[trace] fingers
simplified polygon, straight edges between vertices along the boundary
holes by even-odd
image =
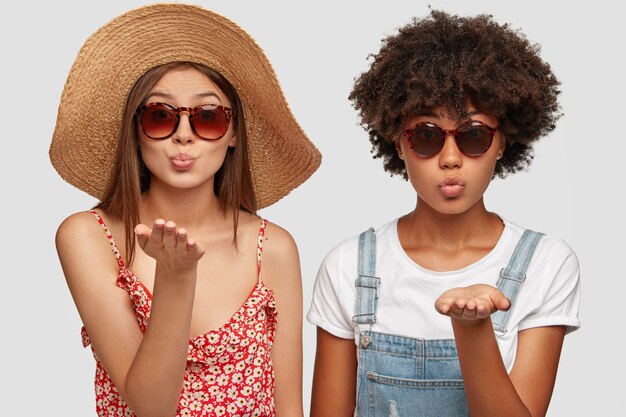
[[[152,230],[147,225],[143,224],[139,224],[135,226],[134,231],[137,238],[138,243],[141,248],[145,250],[147,245],[154,246],[158,247],[162,245],[165,225],[165,221],[161,219],[158,219],[154,222]]]
[[[476,304],[470,300],[469,307],[467,301],[463,298],[458,298],[441,296],[436,302],[435,307],[440,314],[445,315],[452,317],[459,318],[465,315],[474,315],[473,310]]]
[[[179,228],[176,232],[175,237],[176,235],[176,250],[179,252],[186,251],[187,249],[188,238],[186,229],[182,228]]]
[[[139,245],[142,249],[144,249],[147,242],[150,237],[152,231],[149,227],[143,224],[138,224],[134,229],[135,234]]]
[[[505,311],[509,309],[511,305],[510,301],[501,291],[497,290],[491,294],[491,301],[496,309],[499,310]]]
[[[173,221],[169,221],[164,224],[163,233],[162,244],[164,248],[173,249],[177,247],[176,225]]]
[[[479,318],[478,313],[479,307],[482,313],[485,309],[483,304],[477,299],[471,299],[467,300],[463,298],[461,298],[454,301],[450,314],[451,317],[459,319],[475,319]]]
[[[495,287],[485,284],[475,284],[468,287],[453,288],[443,293],[435,303],[436,310],[441,314],[449,316],[456,319],[462,319],[473,320],[486,318],[498,310],[506,311],[510,308],[511,303],[505,295]]]
[[[490,316],[494,311],[491,305],[485,299],[481,298],[476,298],[467,302],[464,310],[463,311],[462,318],[467,319],[484,319]]]
[[[489,317],[492,312],[488,302],[481,298],[471,298],[471,299],[447,297],[441,297],[436,301],[435,306],[436,310],[441,314],[457,319],[465,319],[469,320],[482,319]]]
[[[186,228],[177,228],[175,222],[161,219],[156,219],[151,230],[146,224],[138,224],[134,229],[139,246],[150,256],[154,258],[174,255],[194,258],[199,259],[204,253],[204,248],[198,243],[189,237]],[[165,253],[170,253],[170,255],[165,255]]]
[[[204,253],[204,249],[194,240],[188,237],[187,231],[183,228],[179,228],[176,232],[176,251],[180,253],[186,253],[193,256],[199,256]]]
[[[151,239],[151,241],[157,243],[158,241],[159,245],[162,241],[164,232],[165,222],[163,219],[158,219],[154,221]]]
[[[175,248],[177,243],[176,238],[176,226],[174,222],[166,222],[162,219],[158,219],[154,222],[152,230],[148,228],[148,226],[141,224],[137,225],[134,229],[141,247],[144,248],[148,243],[155,247],[164,247]]]
[[[186,246],[187,251],[190,255],[200,257],[204,254],[205,251],[203,247],[198,243],[192,239],[188,239]]]
[[[467,304],[467,301],[463,298],[457,298],[452,305],[450,313],[453,317],[457,317],[458,318],[463,316],[463,313],[466,308]]]
[[[197,242],[192,239],[188,237],[186,229],[182,228],[179,228],[176,233],[177,243],[176,248],[177,252],[183,253],[187,253],[191,255],[195,255],[199,254],[204,253],[204,251]]]
[[[465,304],[465,306],[461,313],[462,318],[467,319],[476,319],[477,317],[477,309],[479,304],[477,300],[473,299],[469,299]]]
[[[436,301],[435,306],[436,309],[440,314],[455,318],[461,318],[464,313],[466,305],[465,300],[461,299],[456,299],[447,297],[445,298],[441,298]]]
[[[452,306],[454,302],[454,298],[450,297],[445,297],[445,295],[438,298],[435,303],[435,308],[440,314],[445,315],[449,315],[450,312],[452,308]]]

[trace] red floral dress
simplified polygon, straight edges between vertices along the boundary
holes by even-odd
[[[274,416],[274,373],[270,352],[274,341],[277,315],[272,291],[260,279],[239,310],[221,327],[190,339],[183,385],[176,416],[236,416],[247,417]],[[119,266],[119,272],[116,285],[128,292],[140,329],[145,332],[149,320],[152,298],[149,291],[125,265],[114,241],[101,217],[94,211],[90,211],[104,228]],[[95,389],[96,397],[96,409],[98,416],[135,416],[124,401],[94,352],[96,363]],[[266,224],[263,219],[259,232],[257,250],[258,271],[260,272],[262,245]],[[84,347],[88,346],[90,341],[84,326],[81,331]]]

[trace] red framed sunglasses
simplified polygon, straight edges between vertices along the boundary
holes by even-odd
[[[494,135],[498,130],[500,126],[491,127],[479,121],[468,121],[457,128],[449,130],[443,129],[431,122],[421,122],[409,128],[404,130],[404,134],[412,151],[417,155],[421,157],[428,158],[440,152],[448,135],[453,135],[455,139],[457,146],[462,153],[472,157],[481,155],[489,149],[493,140]]]
[[[160,140],[165,139],[172,135],[178,127],[180,120],[180,112],[187,112],[189,115],[189,122],[192,130],[199,137],[206,140],[217,140],[224,136],[228,130],[234,110],[225,106],[214,104],[204,104],[192,108],[186,107],[175,107],[166,103],[154,102],[139,107],[136,112],[139,123],[145,135],[152,139]]]

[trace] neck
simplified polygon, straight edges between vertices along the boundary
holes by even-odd
[[[503,224],[500,218],[494,214],[487,211],[482,198],[468,210],[462,213],[452,214],[445,214],[435,210],[418,197],[415,210],[400,219],[400,227],[404,229],[403,235],[409,239],[419,242],[423,245],[438,247],[459,247],[476,244],[481,242],[497,240],[503,229]]]
[[[199,187],[186,189],[182,188],[174,188],[162,183],[154,181],[142,198],[141,209],[141,221],[150,227],[156,219],[163,219],[167,221],[173,221],[179,226],[191,230],[198,230],[213,226],[228,220],[226,211],[221,206],[220,202],[213,189],[213,182],[206,183]]]

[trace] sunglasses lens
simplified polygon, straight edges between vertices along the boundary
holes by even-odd
[[[462,152],[470,156],[477,156],[486,152],[491,146],[493,135],[488,127],[474,122],[469,125],[460,127],[458,130],[457,141],[457,145]]]
[[[162,104],[156,104],[145,108],[140,117],[141,125],[145,134],[152,139],[162,139],[171,135],[175,130],[177,123],[177,119],[175,111]]]
[[[435,126],[425,123],[417,125],[413,128],[409,138],[410,145],[413,151],[420,156],[424,157],[428,157],[432,156],[441,150],[444,140],[441,131]]]
[[[199,107],[194,110],[193,119],[192,119],[194,128],[197,135],[204,139],[218,139],[224,136],[228,130],[230,121],[230,117],[222,106],[217,106],[208,105]]]

